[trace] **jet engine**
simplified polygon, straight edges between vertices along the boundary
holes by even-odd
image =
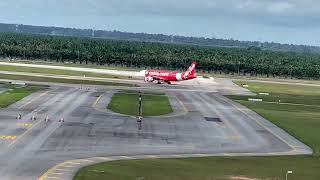
[[[154,78],[152,77],[145,77],[145,81],[149,82],[153,82],[154,80]]]

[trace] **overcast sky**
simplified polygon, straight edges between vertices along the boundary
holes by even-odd
[[[159,33],[192,36],[210,37],[245,40],[271,41],[285,43],[315,45],[320,46],[320,0],[204,0],[4,0],[0,2],[0,22],[5,23],[13,23],[37,25],[70,27],[81,28],[90,28],[108,30],[116,30],[134,32]]]

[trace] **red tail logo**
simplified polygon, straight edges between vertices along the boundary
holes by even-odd
[[[195,68],[197,64],[195,61],[193,62],[192,63],[189,67],[187,71],[185,71],[184,76],[184,78],[186,78],[191,75],[194,76],[195,74]]]
[[[194,75],[195,73],[195,68],[197,63],[196,62],[192,62],[192,64],[191,64],[186,72],[186,73],[190,75]]]

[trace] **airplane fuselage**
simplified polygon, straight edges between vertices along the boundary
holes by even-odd
[[[145,75],[145,77],[158,77],[158,78],[163,80],[164,81],[179,81],[192,79],[196,78],[196,75],[189,75],[189,76],[184,73],[165,71],[150,70],[146,70]]]
[[[152,82],[156,80],[156,81],[161,82],[165,82],[169,83],[172,81],[179,81],[188,80],[196,78],[195,70],[196,62],[193,62],[190,66],[187,71],[183,72],[172,71],[162,70],[145,70],[145,81]]]

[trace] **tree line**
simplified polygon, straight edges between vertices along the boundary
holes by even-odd
[[[5,57],[25,59],[38,59],[50,61],[62,62],[71,61],[75,63],[106,65],[118,65],[130,67],[146,67],[155,68],[184,69],[188,67],[192,60],[198,61],[198,69],[204,72],[215,72],[257,76],[258,75],[290,77],[304,79],[320,79],[320,55],[314,54],[307,54],[288,52],[283,52],[263,51],[258,48],[221,48],[205,47],[186,45],[178,45],[161,43],[108,40],[89,38],[66,37],[42,35],[29,35],[10,33],[0,33],[0,56]]]
[[[156,34],[138,33],[115,31],[98,30],[88,29],[81,29],[71,28],[55,27],[37,26],[18,24],[8,24],[0,23],[0,32],[6,32],[28,34],[54,35],[61,36],[84,37],[99,38],[108,39],[123,40],[149,42],[158,42],[176,44],[184,44],[204,46],[215,47],[230,47],[247,48],[252,46],[262,48],[260,49],[266,50],[287,52],[312,53],[316,53],[320,54],[320,47],[314,46],[301,45],[287,44],[283,44],[272,42],[245,41],[241,41],[232,39],[206,38],[202,37],[190,37],[174,35]]]

